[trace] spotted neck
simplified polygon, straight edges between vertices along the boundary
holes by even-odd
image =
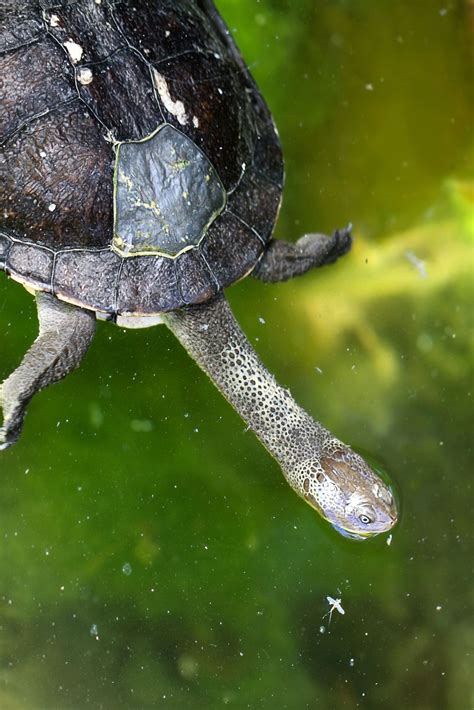
[[[199,365],[208,375],[280,465],[287,481],[298,494],[342,532],[357,536],[362,525],[363,535],[374,534],[390,528],[394,523],[391,494],[382,481],[359,456],[332,435],[297,404],[287,389],[281,387],[262,363],[238,325],[223,295],[210,302],[165,314],[163,320]],[[366,525],[360,521],[360,506],[370,508],[370,518],[375,526],[369,533],[365,532]]]

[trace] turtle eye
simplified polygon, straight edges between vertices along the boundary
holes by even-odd
[[[361,514],[359,517],[360,522],[364,524],[365,525],[367,525],[373,522],[371,518],[364,514]]]

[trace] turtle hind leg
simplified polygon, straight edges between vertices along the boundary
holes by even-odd
[[[281,240],[272,240],[267,250],[251,274],[262,281],[271,282],[284,281],[303,274],[313,268],[331,264],[350,250],[352,242],[351,227],[349,226],[341,230],[337,230],[331,238],[320,234],[308,234],[302,237],[295,243],[291,243]]]
[[[95,330],[95,314],[60,301],[49,294],[38,292],[36,297],[39,325],[39,335],[25,355],[20,365],[0,386],[0,405],[3,410],[3,425],[0,429],[0,450],[5,449],[18,439],[28,403],[35,394],[49,385],[63,378],[79,365],[92,340]]]

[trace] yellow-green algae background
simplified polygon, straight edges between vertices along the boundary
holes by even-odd
[[[358,544],[340,537],[289,489],[272,459],[164,327],[130,333],[103,323],[80,370],[36,398],[30,408],[21,442],[0,457],[0,707],[4,710],[108,708],[264,708],[465,709],[473,704],[472,513],[472,389],[473,205],[472,157],[474,4],[468,0],[219,0],[219,5],[274,113],[286,153],[287,183],[276,237],[294,239],[308,231],[327,231],[352,221],[356,238],[353,251],[337,265],[275,287],[247,279],[227,292],[236,315],[267,365],[308,410],[344,439],[383,462],[401,491],[402,517],[392,536]],[[0,274],[0,379],[14,368],[37,331],[33,299],[17,284]],[[345,613],[328,620],[326,596],[341,597]]]

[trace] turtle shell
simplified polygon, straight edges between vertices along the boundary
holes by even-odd
[[[30,288],[47,291],[66,301],[113,316],[120,314],[155,314],[204,301],[254,268],[270,239],[280,203],[283,171],[279,142],[271,116],[226,27],[210,0],[77,0],[26,0],[2,5],[0,21],[0,95],[1,191],[0,267]]]

